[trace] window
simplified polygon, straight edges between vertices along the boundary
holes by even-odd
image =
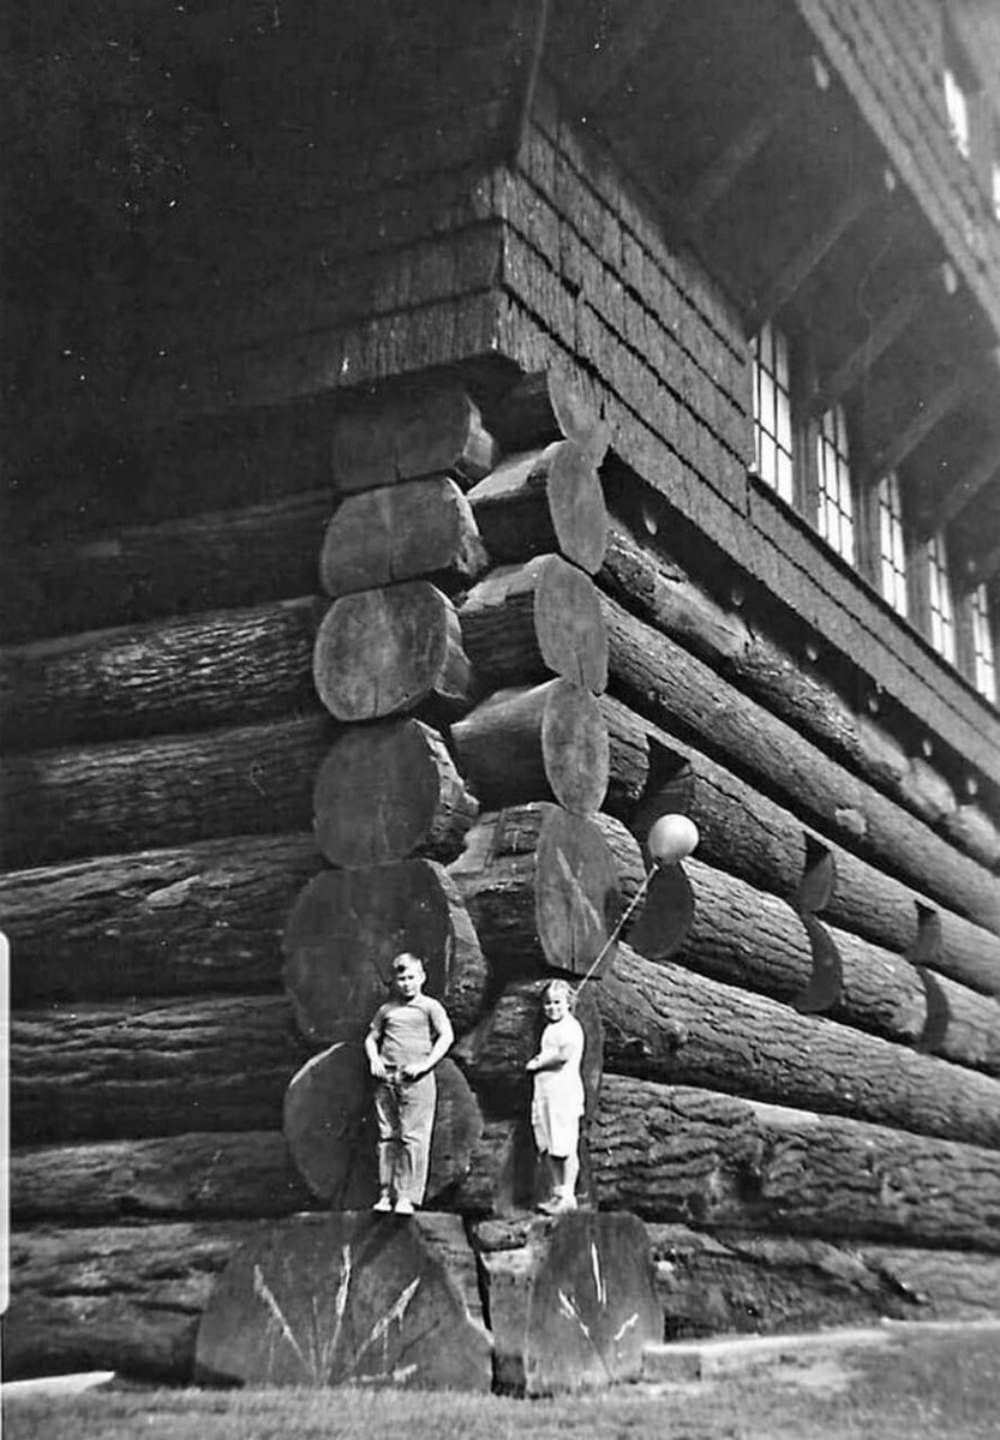
[[[757,336],[754,345],[753,397],[755,454],[757,471],[761,478],[790,503],[794,500],[793,442],[790,383],[789,346],[785,335],[768,322]]]
[[[823,415],[817,437],[818,525],[819,533],[844,559],[853,564],[855,559],[855,529],[846,415],[842,405],[836,404]]]
[[[1000,158],[994,158],[992,165],[992,179],[991,183],[992,199],[992,205],[995,218],[1000,222]]]
[[[967,160],[971,154],[969,112],[969,99],[954,70],[950,68],[944,68],[944,85],[945,103],[949,129],[953,141],[960,154]]]
[[[973,678],[976,688],[993,704],[997,704],[996,651],[989,596],[984,582],[972,592],[971,605],[974,670]]]
[[[879,581],[882,595],[899,614],[906,617],[908,613],[906,562],[901,496],[898,474],[892,471],[880,479],[877,492],[879,539]]]
[[[954,615],[944,535],[940,530],[930,540],[927,547],[929,592],[930,639],[935,649],[951,664],[955,664],[956,653]]]

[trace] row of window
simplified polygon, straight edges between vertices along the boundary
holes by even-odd
[[[940,531],[918,545],[907,528],[899,475],[893,470],[877,478],[873,519],[866,524],[867,507],[858,506],[857,479],[852,472],[849,419],[843,405],[836,402],[812,423],[796,412],[790,344],[786,335],[769,321],[755,338],[753,401],[756,470],[761,479],[808,518],[825,541],[849,564],[864,571],[895,611],[923,630],[936,650],[952,665],[959,664],[955,598],[944,532]],[[985,583],[974,589],[969,600],[969,653],[962,656],[963,668],[985,699],[997,704],[997,630]],[[919,569],[922,582],[916,595]]]

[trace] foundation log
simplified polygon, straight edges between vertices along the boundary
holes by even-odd
[[[309,667],[322,604],[311,596],[234,611],[178,618],[7,648],[0,655],[0,719],[8,751],[88,740],[102,740],[249,722],[317,708]]]
[[[597,466],[604,457],[609,439],[608,427],[599,419],[595,410],[564,376],[552,369],[525,375],[519,379],[490,414],[490,429],[506,452],[519,451],[567,438],[588,452]]]
[[[345,497],[327,525],[320,555],[320,577],[324,592],[333,597],[425,576],[446,589],[466,584],[486,568],[488,560],[470,504],[453,480],[443,475],[385,487]]]
[[[461,850],[463,838],[479,811],[478,802],[459,774],[440,734],[414,717],[347,728],[328,751],[315,777],[313,796],[314,823],[317,842],[325,857],[334,865],[353,868],[389,864],[417,853],[442,860],[453,859]]]
[[[538,451],[532,450],[507,457],[469,492],[469,500],[487,548],[494,559],[504,563],[524,561],[532,556],[556,551],[591,575],[601,568],[607,544],[608,517],[596,467],[589,454],[571,441],[562,439]]]
[[[458,1033],[470,1027],[482,1012],[489,975],[475,927],[455,882],[444,868],[429,860],[415,859],[388,865],[348,870],[326,870],[309,881],[296,900],[285,926],[283,942],[285,984],[300,1030],[313,1043],[362,1039],[376,1010],[390,994],[392,960],[403,950],[420,955],[426,967],[428,993],[442,1000]]]
[[[112,856],[0,876],[0,903],[11,948],[11,1000],[18,1006],[42,1002],[272,988],[280,978],[280,929],[293,898],[321,864],[309,834],[216,840],[185,848]]]
[[[323,704],[339,721],[361,721],[393,716],[431,701],[449,714],[466,709],[472,702],[473,676],[464,650],[458,618],[449,598],[427,581],[416,580],[340,597],[330,607],[317,632],[313,661],[313,679]]]
[[[607,683],[607,637],[598,593],[589,577],[557,555],[541,555],[520,566],[502,566],[481,581],[467,594],[460,611],[463,642],[477,674],[499,686],[520,686],[559,675],[599,694]]]
[[[478,408],[458,386],[441,385],[432,387],[388,389],[369,402],[346,408],[335,420],[332,443],[332,474],[335,487],[343,493],[367,490],[416,478],[444,474],[468,485],[490,472],[497,459],[497,444],[484,428]]]

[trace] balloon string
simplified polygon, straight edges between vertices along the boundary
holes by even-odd
[[[588,969],[576,990],[577,996],[593,974],[618,937],[622,929],[645,894],[655,871],[658,867],[654,865],[645,875],[641,885],[610,933],[601,949]]]

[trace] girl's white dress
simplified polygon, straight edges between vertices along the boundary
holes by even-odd
[[[539,1054],[546,1058],[556,1053],[565,1061],[557,1068],[534,1071],[531,1119],[537,1150],[560,1159],[576,1153],[579,1139],[579,1125],[584,1109],[584,1092],[581,1069],[584,1046],[584,1035],[580,1022],[569,1013],[560,1020],[546,1024],[539,1045]]]

